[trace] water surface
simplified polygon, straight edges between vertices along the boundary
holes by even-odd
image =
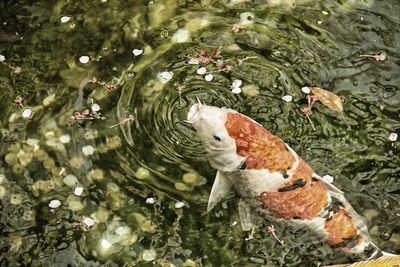
[[[206,206],[215,173],[209,165],[199,139],[184,120],[189,106],[199,99],[210,105],[231,107],[254,119],[287,142],[321,175],[332,175],[336,186],[343,190],[357,211],[364,216],[374,242],[386,252],[400,253],[399,141],[389,141],[390,133],[400,134],[400,66],[400,4],[396,1],[327,0],[323,1],[213,1],[209,0],[119,1],[114,0],[78,1],[21,1],[0,2],[0,55],[5,56],[0,68],[0,94],[2,101],[0,112],[0,266],[314,266],[351,262],[346,256],[335,252],[308,231],[264,220],[249,239],[250,233],[241,229],[237,208],[238,198],[233,193],[210,213],[206,213]],[[307,103],[306,96],[300,89],[305,86],[317,86],[332,91],[344,100],[344,111],[341,116],[317,102],[311,116],[315,131],[301,110]],[[191,59],[216,51],[212,62],[191,65]],[[275,225],[277,236],[286,242],[283,247],[264,229],[271,224]],[[388,60],[381,62],[359,56],[384,52]],[[233,94],[230,85],[237,79],[242,81],[242,94]],[[21,117],[26,107],[34,113],[29,119]],[[73,194],[77,186],[84,190],[80,196]],[[290,103],[281,99],[286,95],[294,97]],[[196,72],[202,66],[207,72],[201,75]],[[136,120],[126,120],[131,114]],[[15,100],[23,98],[20,106]]]

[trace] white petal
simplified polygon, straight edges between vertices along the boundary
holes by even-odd
[[[390,141],[395,142],[398,138],[398,134],[396,133],[390,133],[389,138]]]
[[[27,108],[23,110],[22,115],[23,118],[29,118],[31,117],[33,112],[32,111],[31,109]]]
[[[59,207],[60,205],[61,207],[61,202],[59,200],[55,199],[56,200],[51,200],[49,204],[49,207],[54,209]]]
[[[89,56],[83,55],[85,56],[81,56],[79,59],[79,62],[83,64],[87,64],[90,60]]]
[[[138,56],[142,54],[144,51],[143,49],[135,49],[131,52],[135,55],[133,56]]]
[[[81,196],[83,192],[83,187],[76,187],[74,190],[74,194],[78,196]]]
[[[241,92],[241,88],[240,87],[236,87],[232,89],[232,93],[235,94],[240,94]]]
[[[181,202],[176,202],[174,206],[176,209],[179,209],[184,207],[185,205],[185,203]]]
[[[165,71],[161,73],[161,76],[163,79],[168,81],[172,79],[174,74],[172,73],[174,72],[172,72]]]
[[[232,84],[232,88],[237,88],[241,86],[242,84],[242,80],[237,79],[235,80],[234,80]]]
[[[289,95],[286,95],[282,97],[282,101],[283,100],[286,102],[291,102],[293,99],[293,97]]]
[[[97,104],[93,104],[91,108],[92,111],[94,112],[98,112],[100,110],[100,106]]]
[[[93,226],[95,222],[92,218],[88,217],[87,217],[83,219],[83,223],[88,227],[89,227]]]
[[[155,203],[155,199],[153,198],[147,198],[146,200],[146,204],[154,204]]]
[[[204,75],[207,71],[208,70],[204,67],[199,68],[196,72],[196,73],[200,75]]]
[[[204,77],[206,81],[210,81],[213,80],[213,76],[210,72],[210,74],[205,75],[205,77]]]
[[[60,19],[61,22],[64,23],[68,23],[66,22],[70,21],[71,17],[69,16],[62,16]]]
[[[306,86],[304,87],[301,88],[301,89],[303,93],[308,94],[311,92],[310,88]]]

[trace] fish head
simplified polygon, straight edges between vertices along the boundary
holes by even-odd
[[[192,124],[200,138],[206,150],[210,164],[213,168],[225,171],[234,171],[244,162],[244,158],[238,155],[236,151],[236,146],[235,139],[230,136],[225,126],[226,121],[229,113],[237,113],[234,110],[205,105],[201,103],[196,103],[190,107],[187,117],[187,121]]]

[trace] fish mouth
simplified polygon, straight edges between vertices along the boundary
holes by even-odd
[[[204,104],[198,103],[194,104],[193,104],[190,108],[187,115],[187,122],[191,123],[192,124],[196,122],[199,118],[199,116],[200,110],[203,105]]]

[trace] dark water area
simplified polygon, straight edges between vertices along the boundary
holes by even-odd
[[[346,197],[365,220],[375,244],[385,251],[400,254],[400,146],[396,134],[400,134],[400,1],[340,0],[313,1],[309,0],[239,1],[186,0],[124,1],[111,0],[77,1],[0,1],[0,266],[317,266],[352,262],[349,258],[331,248],[307,229],[296,229],[286,224],[265,220],[251,233],[242,230],[237,209],[239,199],[233,192],[208,214],[206,208],[215,172],[208,164],[204,149],[194,131],[185,121],[188,108],[199,99],[209,105],[230,107],[260,122],[264,127],[284,140],[322,176],[332,175],[336,186],[345,192]],[[307,105],[306,95],[301,89],[308,86],[322,87],[338,95],[345,105],[342,115],[317,102],[309,118],[300,110]],[[265,228],[272,223],[275,227],[277,236],[285,242],[282,247]],[[232,85],[236,79],[241,81],[241,92],[236,94]],[[380,51],[387,57],[382,61],[373,59]]]

